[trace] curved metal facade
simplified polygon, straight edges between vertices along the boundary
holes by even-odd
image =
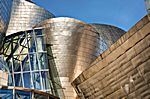
[[[145,2],[146,8],[148,13],[150,13],[150,0],[144,0]]]
[[[13,0],[13,5],[12,10],[10,23],[7,31],[6,35],[9,35],[15,33],[19,31],[29,30],[32,29],[32,26],[46,19],[54,17],[54,15],[43,8],[40,7],[30,1],[20,0]]]
[[[47,20],[46,20],[39,25],[39,26],[43,26],[45,28],[44,32],[46,33],[47,40],[46,38],[48,44],[52,44],[52,50],[54,57],[56,57],[55,61],[58,72],[63,89],[64,88],[65,88],[64,91],[66,99],[75,99],[73,98],[77,96],[76,95],[72,86],[71,85],[71,81],[75,78],[84,70],[96,59],[96,55],[99,51],[98,46],[99,39],[99,35],[92,26],[77,20],[71,18],[67,18],[61,17],[63,18],[55,18]]]
[[[12,1],[13,0],[0,0],[0,45],[2,45],[2,41],[4,36],[7,29],[10,18],[11,11]]]
[[[104,52],[106,50],[113,44],[125,33],[127,33],[125,31],[117,27],[111,25],[101,24],[92,24],[92,25],[96,30],[99,34],[99,43],[100,53]]]
[[[1,14],[5,13],[7,14],[1,15],[0,27],[0,31],[2,35],[5,31],[7,36],[11,36],[12,37],[9,43],[13,40],[17,40],[16,44],[8,45],[11,49],[15,50],[15,54],[11,52],[10,54],[13,58],[8,57],[8,60],[10,60],[9,66],[11,71],[15,71],[11,74],[14,76],[12,81],[15,86],[31,88],[46,91],[53,91],[50,89],[50,85],[45,83],[45,86],[43,83],[49,81],[48,78],[42,79],[42,77],[48,77],[49,73],[48,66],[44,68],[47,60],[46,55],[47,51],[45,50],[39,51],[34,47],[38,41],[33,39],[31,45],[33,44],[32,48],[29,50],[29,46],[22,46],[22,43],[28,43],[28,38],[24,42],[23,40],[27,35],[25,33],[17,38],[10,35],[19,31],[30,30],[33,26],[38,27],[44,27],[43,33],[45,33],[46,41],[47,46],[52,44],[52,52],[54,57],[56,57],[55,60],[56,66],[65,96],[65,99],[73,99],[77,96],[71,84],[71,82],[81,73],[90,66],[91,63],[103,52],[119,39],[125,32],[123,30],[113,26],[101,24],[94,24],[90,25],[72,18],[68,18],[62,17],[58,18],[54,18],[53,19],[54,15],[42,8],[36,5],[32,2],[28,0],[13,0],[13,4],[10,23],[7,32],[6,31],[10,16],[11,0],[0,0],[0,6],[2,6],[4,12]],[[43,45],[37,47],[41,49],[46,45],[42,44],[44,43],[39,43]],[[64,99],[63,94],[58,95],[63,99]],[[39,42],[43,40],[39,39],[42,35],[38,36]],[[23,51],[24,48],[28,48],[27,50]],[[3,2],[7,9],[3,6]],[[18,47],[19,51],[16,51]],[[14,61],[13,59],[19,59]],[[41,60],[36,60],[41,58]],[[32,35],[28,35],[29,37]],[[1,38],[4,36],[0,36]],[[23,52],[22,54],[21,56],[21,52]]]
[[[64,89],[65,97],[68,99],[74,99],[76,96],[73,89],[72,88],[71,83],[73,79],[74,79],[81,73],[95,60],[97,56],[108,48],[119,38],[126,32],[116,27],[108,25],[98,24],[89,25],[83,22],[70,18],[61,17],[59,18],[55,18],[47,20],[44,21],[37,25],[37,27],[41,27],[40,26],[45,28],[44,31],[46,34],[46,43],[48,44],[52,44],[52,50],[54,57],[56,57],[55,61],[58,72],[61,82],[63,88],[66,88]]]

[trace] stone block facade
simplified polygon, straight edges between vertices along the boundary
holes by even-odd
[[[75,89],[78,94],[79,99],[150,99],[150,21],[147,15],[136,24],[124,35],[114,44],[97,58],[91,65],[90,68],[86,69],[82,74],[75,79],[72,83]]]

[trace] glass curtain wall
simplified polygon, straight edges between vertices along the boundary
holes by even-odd
[[[54,89],[50,81],[49,70],[48,66],[47,55],[46,46],[44,40],[44,36],[42,33],[42,29],[36,29],[32,31],[22,32],[20,32],[16,34],[12,35],[6,37],[4,46],[3,47],[2,52],[5,56],[5,59],[7,63],[9,70],[8,68],[9,75],[8,86],[15,86],[19,87],[28,88],[39,90],[41,90],[45,92],[48,92],[52,94]]]

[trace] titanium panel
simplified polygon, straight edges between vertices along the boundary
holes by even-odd
[[[66,99],[74,99],[76,96],[74,90],[71,85],[71,82],[80,74],[87,68],[90,66],[90,65],[96,58],[98,56],[109,47],[120,37],[126,32],[116,27],[108,25],[90,25],[80,21],[71,18],[59,17],[60,18],[55,18],[43,21],[36,26],[34,27],[45,27],[44,31],[46,34],[46,43],[48,44],[52,44],[52,50],[54,57],[56,57],[55,61],[58,72],[60,79],[65,95]]]
[[[53,56],[57,58],[55,58],[56,65],[60,79],[65,95],[65,98],[68,99],[73,99],[76,97],[76,93],[75,93],[73,88],[71,85],[71,81],[75,78],[84,70],[95,60],[98,54],[99,50],[99,35],[92,26],[80,21],[70,18],[61,17],[59,18],[55,18],[43,21],[42,23],[38,24],[39,27],[42,26],[46,29],[44,31],[46,34],[46,43],[48,44],[52,44],[52,48]]]
[[[99,41],[100,53],[102,53],[106,50],[119,39],[122,35],[126,33],[125,31],[117,27],[111,25],[101,24],[91,24],[96,30],[99,34],[99,39],[100,37]]]
[[[31,1],[21,0],[13,0],[13,5],[12,10],[10,23],[7,31],[6,35],[9,35],[15,33],[19,31],[29,30],[32,29],[32,26],[46,19],[48,19],[54,17],[54,15],[43,8],[40,7],[35,4]]]
[[[145,1],[145,5],[148,13],[150,13],[150,0],[143,0]]]
[[[4,38],[5,34],[6,31],[9,23],[10,17],[11,12],[12,0],[0,0],[0,45],[2,45],[2,42]]]

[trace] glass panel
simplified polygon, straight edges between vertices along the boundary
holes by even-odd
[[[32,94],[30,93],[32,92],[28,92],[16,90],[15,93],[15,99],[31,99]]]
[[[37,56],[36,58],[36,54],[30,54],[30,58],[31,68],[33,70],[39,70]]]
[[[0,89],[0,99],[12,99],[13,94],[11,93],[13,93],[12,90],[10,90]]]
[[[34,99],[49,99],[49,96],[45,94],[46,95],[42,94],[35,93],[34,95]]]
[[[29,63],[28,56],[26,56],[26,58],[22,61],[23,71],[30,71]]]
[[[41,68],[42,69],[48,69],[47,60],[47,56],[46,58],[47,54],[45,53],[39,53],[38,55]]]
[[[8,86],[13,86],[13,79],[12,75],[8,75]]]
[[[23,74],[24,80],[24,87],[27,88],[32,88],[31,83],[31,77],[30,73],[25,73]]]
[[[36,33],[36,35],[42,35],[42,30],[40,29],[38,29],[33,31],[37,32]]]
[[[7,64],[9,71],[10,72],[12,72],[12,62],[9,61]]]
[[[44,71],[42,73],[41,71],[42,79],[42,83],[44,90],[50,89],[49,78],[48,80],[49,76],[49,73]]]
[[[33,36],[32,34],[32,39],[30,41],[30,46],[29,46],[30,48],[30,52],[36,52],[36,48],[35,41],[33,37]]]
[[[3,68],[3,65],[0,59],[0,70],[4,69]]]
[[[40,37],[36,37],[37,45],[38,51],[42,52],[43,51],[44,51],[43,39],[40,35]]]
[[[40,76],[40,72],[33,72],[33,79],[34,89],[41,90],[41,83]]]
[[[14,72],[20,72],[21,70],[20,64],[18,62],[20,61],[15,60],[14,63],[14,67],[13,65],[14,69]]]
[[[15,81],[15,85],[21,87],[23,87],[22,83],[21,74],[20,73],[18,74],[14,74]]]

